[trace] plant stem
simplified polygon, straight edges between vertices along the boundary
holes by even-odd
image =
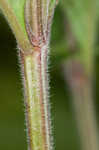
[[[51,132],[50,113],[48,99],[48,85],[47,68],[48,62],[47,64],[48,48],[50,34],[51,24],[54,12],[54,9],[56,5],[56,0],[29,0],[23,1],[24,6],[22,5],[21,11],[20,8],[20,4],[18,0],[18,5],[13,5],[16,4],[16,0],[10,1],[4,0],[0,0],[0,7],[2,11],[6,17],[14,33],[17,40],[17,42],[20,48],[19,47],[20,58],[21,62],[20,62],[22,70],[23,75],[23,79],[25,94],[26,119],[27,127],[27,131],[29,147],[29,150],[52,150],[52,141]],[[19,14],[16,12],[20,10]],[[24,12],[24,15],[20,13]],[[22,25],[22,21],[24,21],[23,23]]]
[[[47,56],[47,47],[45,46],[41,49],[37,49],[35,50],[31,53],[23,53],[22,50],[20,55],[21,57],[21,64],[23,64],[22,69],[24,80],[25,97],[26,115],[26,120],[28,132],[28,136],[29,148],[31,150],[50,150],[51,148],[50,126],[49,112],[48,101],[48,94],[47,90],[48,86],[47,73]],[[41,53],[42,50],[42,55]]]
[[[71,88],[73,99],[73,101],[75,112],[78,125],[78,127],[80,135],[82,147],[83,150],[97,150],[99,149],[98,140],[97,130],[95,114],[93,104],[92,84],[91,81],[92,83],[91,77],[92,73],[91,71],[90,75],[86,74],[84,68],[80,62],[76,60],[72,60],[66,65],[67,64],[63,65],[66,67],[67,65],[67,70],[65,69],[63,69],[67,71],[65,72],[64,73],[66,79],[66,75],[69,83],[69,84]]]

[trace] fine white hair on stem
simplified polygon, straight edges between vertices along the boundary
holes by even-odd
[[[17,17],[16,13],[14,13],[14,9],[11,5],[11,3],[6,1],[7,0],[0,0],[0,7],[2,7],[3,12],[5,15],[14,33],[17,40],[19,52],[19,59],[21,71],[21,76],[24,89],[23,90],[24,96],[25,114],[26,118],[27,138],[28,142],[29,150],[52,150],[53,148],[52,135],[51,129],[52,131],[51,122],[50,110],[49,93],[48,95],[49,91],[48,66],[48,58],[49,48],[48,46],[50,42],[50,35],[51,29],[50,31],[55,6],[53,2],[57,1],[56,0],[52,1],[53,0],[28,0],[24,1],[24,7],[22,7],[22,8],[24,12],[24,27],[25,25],[24,31]],[[19,7],[17,7],[18,11]],[[53,3],[53,8],[52,6]]]

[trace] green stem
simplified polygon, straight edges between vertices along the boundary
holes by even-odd
[[[97,132],[96,120],[94,112],[93,103],[93,101],[92,96],[93,98],[92,92],[91,85],[86,83],[82,86],[79,84],[77,88],[74,89],[73,93],[74,101],[73,101],[75,109],[76,117],[78,123],[79,131],[81,139],[82,149],[85,150],[98,150],[99,148]]]
[[[47,56],[49,40],[50,28],[55,6],[53,2],[53,0],[28,0],[24,1],[24,6],[22,6],[22,8],[21,12],[23,11],[24,15],[23,16],[23,20],[22,18],[18,20],[22,14],[18,15],[17,12],[20,8],[19,2],[18,1],[18,6],[15,8],[12,4],[16,3],[16,1],[0,0],[0,7],[2,11],[7,19],[14,33],[17,40],[17,42],[20,48],[20,57],[23,75],[23,79],[25,92],[25,98],[26,114],[27,130],[29,146],[29,150],[50,150],[53,148],[52,145],[51,129],[50,116],[49,106],[48,99],[48,89],[47,68]],[[50,6],[50,5],[54,7],[51,7],[51,12],[49,12]],[[24,21],[23,24],[24,24],[22,27],[22,21]]]
[[[46,66],[47,66],[45,62],[47,62],[46,53],[47,51],[46,46],[41,49],[42,50],[38,49],[36,50],[31,53],[28,54],[24,53],[21,52],[21,61],[23,65],[24,80],[25,94],[26,115],[27,126],[28,132],[29,144],[30,150],[50,150],[51,148],[50,126],[49,110],[48,103],[48,93],[47,91],[48,87],[48,83],[46,70],[47,70]],[[44,54],[41,54],[41,50],[42,52]]]

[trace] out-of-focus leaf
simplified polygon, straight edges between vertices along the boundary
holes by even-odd
[[[63,0],[63,4],[65,5],[62,5],[67,15],[69,20],[70,20],[72,29],[75,34],[76,37],[79,42],[80,42],[81,46],[85,43],[86,43],[86,38],[87,40],[94,28],[96,17],[97,11],[96,7],[97,9],[96,1],[98,0]]]
[[[95,38],[96,23],[98,15],[98,8],[97,10],[98,4],[98,0],[62,0],[62,8],[63,8],[66,15],[67,16],[70,23],[71,28],[73,33],[75,37],[77,42],[78,42],[80,49],[80,54],[79,52],[80,58],[80,60],[84,63],[87,68],[87,69],[91,67],[90,62],[92,62],[93,50],[93,46]]]

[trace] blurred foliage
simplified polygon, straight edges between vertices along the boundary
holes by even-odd
[[[91,66],[92,66],[94,49],[95,49],[94,44],[94,43],[96,39],[96,26],[99,14],[98,9],[99,11],[99,1],[97,0],[62,0],[61,2],[62,6],[61,4],[63,10],[66,15],[70,25],[71,30],[76,40],[78,46],[78,50],[77,55],[78,59],[84,64],[84,68],[86,65],[86,69],[87,71],[90,70]]]
[[[17,58],[18,53],[16,47],[16,42],[14,37],[7,23],[2,15],[0,17],[0,50],[1,48],[0,55],[0,149],[5,150],[19,150],[26,149],[26,135],[24,121],[24,109],[22,92],[22,88],[20,72],[19,62]],[[61,5],[56,8],[56,10],[52,28],[51,44],[50,63],[49,67],[50,75],[50,82],[51,92],[50,90],[51,96],[50,96],[52,107],[52,117],[55,130],[55,140],[56,150],[80,150],[80,145],[79,136],[77,130],[74,114],[72,107],[71,95],[69,90],[68,85],[65,85],[61,69],[61,65],[63,61],[67,59],[70,55],[68,49],[68,45],[66,41],[64,17],[64,12]],[[76,7],[72,1],[68,0],[70,6],[74,6],[76,19],[72,16],[72,12],[70,13],[73,24],[76,29],[75,30],[78,37],[78,33],[84,40],[84,33],[85,31],[77,33],[82,26],[83,25],[82,14],[80,14],[80,10],[82,9],[82,5],[80,5],[80,1]],[[95,86],[97,89],[95,92],[96,98],[95,102],[97,110],[99,105],[98,99],[99,97],[98,91],[99,87],[99,78],[98,80],[99,72],[99,55],[97,55],[96,63],[95,68],[96,79]],[[99,37],[97,33],[97,40],[95,41],[99,41]],[[75,21],[80,21],[81,23],[80,25]],[[99,47],[97,42],[96,43],[96,47]],[[87,22],[84,20],[86,27]],[[68,1],[64,1],[65,4]],[[88,6],[90,6],[86,5],[86,10]],[[99,30],[97,28],[97,32],[98,32]],[[97,111],[97,116],[99,112]],[[80,7],[78,11],[79,5]],[[71,9],[68,7],[70,11]],[[99,54],[97,49],[97,53]]]

